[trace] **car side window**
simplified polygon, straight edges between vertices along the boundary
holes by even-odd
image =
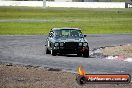
[[[79,32],[75,30],[73,30],[70,32],[71,36],[79,36]]]

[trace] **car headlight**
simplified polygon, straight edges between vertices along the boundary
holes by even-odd
[[[88,46],[88,43],[83,43],[84,48],[85,47]]]
[[[54,46],[57,46],[55,47],[59,46],[59,43],[55,43]]]
[[[80,42],[79,45],[80,46],[82,46],[84,44]]]
[[[62,42],[61,41],[60,46],[64,46],[64,43]]]

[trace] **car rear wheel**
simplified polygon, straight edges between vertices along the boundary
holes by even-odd
[[[51,48],[51,54],[52,56],[56,56],[56,54],[55,50],[52,50]]]
[[[50,54],[50,50],[49,52],[48,48],[46,48],[46,54]]]

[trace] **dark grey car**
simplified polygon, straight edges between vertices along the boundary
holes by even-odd
[[[80,29],[76,28],[55,28],[51,29],[51,30],[47,38],[46,43],[46,54],[52,54],[54,56],[58,54],[77,54],[79,56],[89,57],[89,48],[87,40],[85,39],[86,35],[83,35]]]

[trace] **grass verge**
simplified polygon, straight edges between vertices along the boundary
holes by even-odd
[[[132,13],[131,9],[83,9],[65,8],[47,8],[45,9],[41,8],[15,7],[0,7],[0,30],[0,34],[47,34],[50,29],[54,27],[74,27],[81,28],[83,32],[83,33],[90,34],[98,34],[121,33],[132,33]],[[10,19],[25,20],[28,22],[22,21],[2,22],[1,20],[12,20]],[[28,20],[39,20],[33,22],[31,21],[29,22]],[[46,21],[44,23],[44,20],[48,20]]]

